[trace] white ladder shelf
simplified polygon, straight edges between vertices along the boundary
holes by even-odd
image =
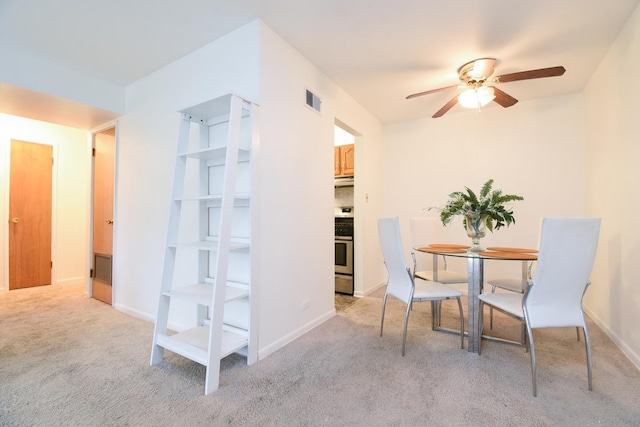
[[[251,206],[253,153],[256,142],[257,105],[230,94],[181,111],[181,118],[162,280],[151,355],[151,365],[158,365],[163,359],[165,349],[206,366],[205,395],[218,389],[220,376],[220,359],[236,352],[245,355],[249,365],[257,360],[256,318],[253,314],[256,303],[256,282],[253,270],[256,260],[252,253],[252,230],[256,215]],[[192,303],[194,325],[177,333],[169,331],[170,304],[173,299]],[[189,269],[176,264],[177,259],[193,259],[198,271],[180,271]],[[195,228],[194,236],[185,237],[190,227]],[[185,258],[177,258],[179,252]]]

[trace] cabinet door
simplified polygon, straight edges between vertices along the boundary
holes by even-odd
[[[340,152],[342,170],[341,173],[343,175],[354,175],[355,167],[354,169],[355,159],[355,155],[354,144],[347,145],[341,146],[341,154]]]
[[[334,150],[334,175],[336,176],[341,175],[341,166],[340,168],[341,162],[341,157],[340,152],[341,154],[340,147],[335,145]]]

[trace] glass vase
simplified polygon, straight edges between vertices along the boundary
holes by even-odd
[[[468,252],[481,252],[485,250],[480,245],[480,239],[484,237],[486,233],[486,227],[487,215],[465,215],[465,219],[464,223],[467,234],[472,240],[472,245]]]

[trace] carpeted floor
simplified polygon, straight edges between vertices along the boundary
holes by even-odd
[[[244,357],[233,355],[223,360],[220,391],[204,397],[204,367],[168,352],[160,366],[149,366],[153,325],[122,313],[82,295],[80,287],[58,286],[0,293],[0,426],[375,426],[640,426],[640,373],[599,328],[590,322],[594,357],[594,391],[588,392],[583,342],[576,342],[575,329],[540,331],[536,335],[538,363],[538,398],[532,397],[528,354],[520,347],[485,341],[481,357],[460,349],[457,336],[430,331],[430,304],[416,304],[410,317],[406,357],[400,356],[403,305],[390,300],[383,337],[379,337],[380,294],[360,299],[308,333],[259,362],[247,367]],[[511,319],[497,316],[495,333],[519,335],[519,325]],[[455,303],[444,303],[443,320],[455,327],[457,317]]]

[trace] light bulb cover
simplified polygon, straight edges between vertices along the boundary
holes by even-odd
[[[468,89],[459,95],[458,101],[463,107],[468,108],[479,108],[484,106],[493,100],[495,97],[494,91],[492,87],[487,87],[483,86],[475,89]]]

